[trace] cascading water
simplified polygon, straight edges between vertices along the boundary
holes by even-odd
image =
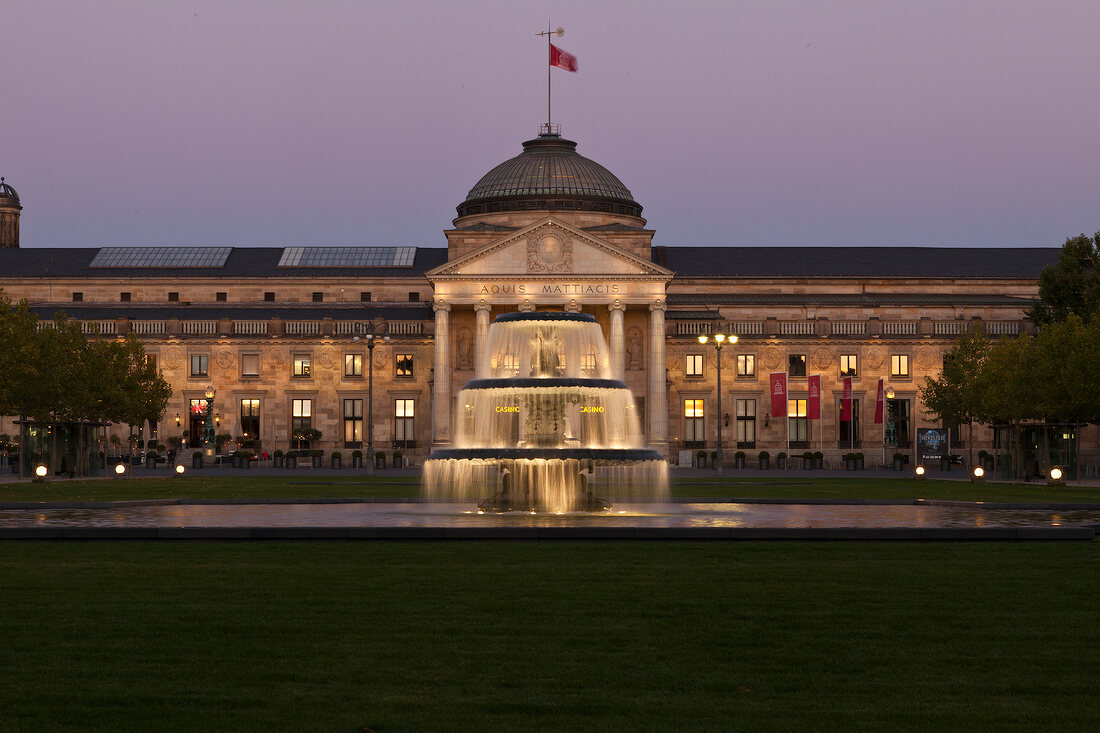
[[[596,318],[588,314],[565,312],[522,312],[499,315],[489,327],[486,350],[491,377],[471,380],[458,395],[454,447],[434,451],[424,465],[424,495],[431,500],[455,499],[476,501],[486,511],[596,511],[608,509],[612,500],[668,497],[667,462],[655,451],[646,449],[633,395],[622,381],[612,378],[608,350]]]

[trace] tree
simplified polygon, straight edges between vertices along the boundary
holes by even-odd
[[[925,414],[939,416],[945,424],[968,424],[970,458],[973,462],[973,423],[979,411],[979,399],[975,386],[984,361],[990,349],[990,342],[983,332],[973,333],[968,332],[959,339],[950,351],[945,354],[942,373],[938,379],[925,378],[925,383],[920,389]]]
[[[1091,238],[1084,234],[1067,239],[1057,263],[1043,270],[1039,277],[1039,299],[1026,314],[1037,324],[1041,326],[1066,319],[1071,313],[1089,319],[1100,310],[1100,231]]]

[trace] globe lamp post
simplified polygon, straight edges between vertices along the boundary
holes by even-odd
[[[715,333],[712,338],[705,334],[697,336],[700,344],[707,344],[713,337],[713,343],[716,350],[717,400],[716,420],[717,424],[717,447],[715,465],[715,475],[721,475],[723,468],[723,439],[722,432],[723,422],[722,418],[721,351],[728,339],[723,333]],[[737,343],[738,336],[729,336],[728,343],[733,344]]]

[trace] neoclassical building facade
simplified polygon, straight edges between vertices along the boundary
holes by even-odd
[[[443,247],[103,248],[18,248],[18,224],[22,205],[13,187],[0,185],[0,285],[12,299],[26,298],[43,318],[61,310],[82,322],[93,339],[137,333],[175,391],[167,413],[157,424],[143,426],[147,438],[196,433],[207,386],[214,388],[219,430],[269,450],[291,447],[291,435],[305,427],[321,431],[315,445],[328,451],[372,448],[420,463],[435,446],[449,445],[462,405],[455,403],[462,384],[486,372],[495,356],[482,349],[491,320],[501,313],[519,310],[579,310],[596,316],[608,340],[613,368],[633,391],[649,444],[676,462],[717,449],[720,429],[724,453],[821,450],[830,465],[851,450],[863,450],[871,461],[884,453],[882,427],[872,421],[879,378],[892,388],[896,435],[890,448],[912,455],[918,428],[941,425],[920,403],[919,386],[941,371],[943,356],[960,334],[978,327],[996,338],[1030,331],[1025,312],[1037,290],[1037,273],[1058,259],[1058,248],[727,247],[655,246],[639,205],[621,180],[556,134],[542,134],[481,178],[461,202]],[[788,417],[772,416],[768,374],[788,374]],[[821,419],[807,417],[809,376],[821,375]],[[842,379],[852,377],[853,419],[840,420]],[[719,351],[697,337],[717,333],[738,337]],[[979,429],[974,445],[990,446],[991,433]],[[0,432],[15,433],[13,417],[0,418]],[[1095,449],[1096,435],[1081,435],[1082,450]],[[955,447],[968,436],[954,432]]]

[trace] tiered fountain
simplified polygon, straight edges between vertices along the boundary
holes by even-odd
[[[596,319],[589,314],[566,312],[522,312],[499,315],[490,326],[485,347],[491,377],[471,380],[458,395],[454,448],[435,450],[424,465],[424,493],[429,500],[475,500],[483,511],[535,511],[558,512],[608,510],[614,500],[668,497],[667,462],[655,451],[645,448],[634,398],[624,382],[613,378],[606,344]]]

